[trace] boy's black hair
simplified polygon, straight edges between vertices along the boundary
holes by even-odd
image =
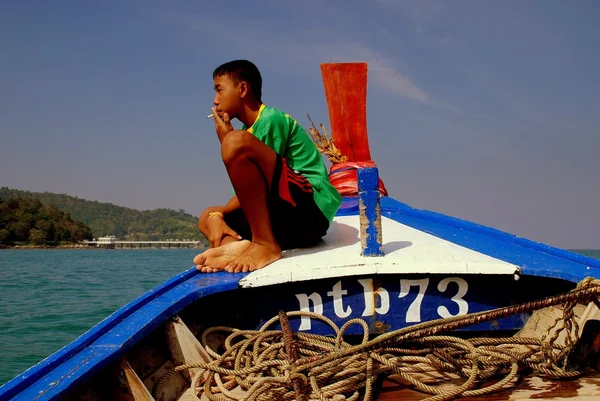
[[[259,102],[261,101],[262,93],[262,77],[257,67],[251,62],[247,60],[234,60],[221,65],[214,70],[213,75],[213,79],[228,74],[236,84],[242,81],[247,82],[250,87],[253,94]]]

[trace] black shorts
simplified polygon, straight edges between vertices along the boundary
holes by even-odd
[[[329,226],[329,222],[314,201],[312,186],[305,177],[292,169],[281,156],[278,154],[268,201],[268,206],[273,232],[279,245],[283,249],[303,248],[315,245],[325,234]],[[249,224],[242,210],[238,209],[225,215],[225,222],[243,238],[251,240],[252,236]]]

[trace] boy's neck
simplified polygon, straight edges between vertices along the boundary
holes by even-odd
[[[257,119],[262,102],[256,102],[249,103],[244,105],[243,109],[238,118],[246,127],[251,127]]]

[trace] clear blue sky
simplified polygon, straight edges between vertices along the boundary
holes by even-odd
[[[36,191],[56,192],[141,209],[166,208],[183,209],[197,216],[208,205],[224,203],[232,190],[221,162],[213,122],[206,119],[213,98],[211,70],[223,62],[244,57],[255,62],[264,76],[263,101],[286,111],[307,127],[307,112],[317,122],[329,123],[319,66],[322,62],[361,61],[369,62],[368,126],[372,155],[392,196],[413,206],[460,217],[560,247],[600,248],[600,78],[600,51],[600,1],[583,1],[388,0],[358,1],[206,1],[113,0],[29,1],[7,0],[0,3],[0,186]]]

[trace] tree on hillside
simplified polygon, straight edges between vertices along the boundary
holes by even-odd
[[[81,221],[73,220],[70,215],[51,206],[46,207],[37,199],[12,198],[7,200],[0,199],[0,209],[1,213],[0,224],[0,243],[9,244],[16,241],[23,242],[30,242],[37,245],[48,244],[56,244],[60,242],[77,242],[86,239],[92,239],[92,230]]]
[[[208,243],[197,227],[198,218],[182,210],[160,209],[141,211],[134,209],[96,201],[91,201],[63,194],[47,193],[40,193],[10,189],[6,187],[0,187],[0,197],[8,200],[18,198],[39,200],[44,207],[35,212],[35,208],[39,206],[32,206],[31,215],[39,215],[44,210],[50,222],[58,212],[69,213],[72,219],[82,221],[91,229],[95,237],[114,235],[119,239],[140,240],[161,240],[183,238],[198,240]],[[65,227],[53,223],[54,236],[58,240],[68,238]],[[31,227],[44,231],[44,226],[31,225],[26,230],[27,236]],[[5,214],[0,211],[0,222]],[[71,234],[77,235],[77,231]]]

